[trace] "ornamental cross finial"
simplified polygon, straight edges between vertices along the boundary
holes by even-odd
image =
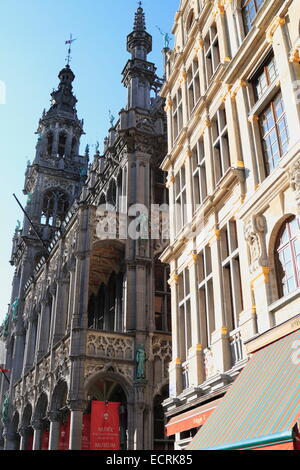
[[[65,44],[69,45],[68,50],[68,54],[66,59],[67,63],[66,65],[69,66],[70,62],[72,58],[71,57],[71,53],[72,43],[77,40],[75,38],[74,40],[71,33],[70,35],[70,39],[66,41],[65,40]]]

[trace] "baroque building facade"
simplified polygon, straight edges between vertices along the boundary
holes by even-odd
[[[165,176],[160,166],[166,152],[166,123],[163,100],[158,94],[163,81],[156,76],[156,66],[147,60],[152,48],[152,36],[146,32],[144,11],[140,6],[135,15],[134,29],[127,39],[127,49],[131,56],[123,71],[123,84],[128,90],[128,101],[115,124],[113,118],[101,155],[98,146],[93,160],[89,165],[89,148],[82,157],[79,152],[80,137],[84,134],[82,121],[78,119],[72,85],[75,77],[69,65],[60,72],[58,89],[52,93],[51,108],[40,118],[35,160],[27,166],[24,191],[28,196],[23,228],[18,226],[14,236],[11,263],[15,268],[10,308],[1,329],[1,338],[5,353],[4,369],[11,371],[1,378],[1,446],[5,449],[45,449],[54,450],[61,448],[78,450],[88,448],[83,431],[93,400],[120,403],[120,444],[122,449],[172,449],[172,441],[165,438],[162,402],[168,395],[168,365],[171,359],[169,267],[160,262],[159,257],[167,242],[162,238],[158,214],[158,235],[154,241],[150,236],[150,205],[166,202]],[[62,429],[69,421],[68,442],[61,443]],[[136,236],[128,236],[131,225]]]
[[[299,223],[300,113],[299,95],[300,83],[300,14],[298,0],[181,0],[172,32],[175,36],[174,49],[167,52],[166,77],[161,94],[165,98],[168,127],[168,153],[160,167],[167,172],[170,204],[170,244],[161,257],[161,262],[170,264],[171,274],[173,355],[169,370],[170,382],[170,398],[163,403],[168,420],[167,435],[176,435],[176,449],[182,449],[197,441],[195,435],[219,406],[248,365],[248,360],[259,349],[299,329],[300,299],[300,227]],[[224,431],[215,423],[215,437]],[[205,448],[206,434],[201,441]]]

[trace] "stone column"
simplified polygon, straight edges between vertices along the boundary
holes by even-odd
[[[47,311],[48,310],[47,305],[47,301],[46,299],[42,299],[41,304],[41,311],[39,315],[38,335],[37,342],[36,360],[39,361],[39,360],[46,352],[46,344],[45,346],[46,341],[45,337],[47,332],[45,330]]]
[[[191,308],[192,340],[192,345],[189,351],[189,386],[196,386],[200,384],[204,381],[205,373],[204,368],[203,349],[200,336],[200,323],[198,295],[197,274],[197,254],[192,254],[188,265],[190,282],[190,294]]]
[[[32,423],[32,427],[34,431],[33,444],[33,449],[31,450],[41,450],[42,438],[42,434],[44,429],[44,425],[43,421],[38,419],[39,420],[34,420]]]
[[[21,437],[20,444],[20,449],[18,450],[26,450],[28,437],[28,431],[27,427],[22,427],[19,429],[19,433]]]
[[[83,414],[86,407],[86,403],[81,401],[76,402],[72,402],[68,405],[71,411],[70,416],[70,431],[69,450],[81,450],[82,446],[82,426]]]
[[[134,450],[144,450],[144,421],[145,399],[145,390],[147,382],[145,381],[137,381],[135,384],[135,437]]]
[[[189,119],[188,112],[188,107],[187,88],[187,72],[183,68],[181,80],[182,98],[182,112],[183,124],[183,128],[185,128]],[[179,132],[179,134],[181,130],[180,128]]]
[[[24,358],[23,375],[27,374],[27,373],[31,368],[33,364],[34,360],[35,347],[36,341],[36,336],[37,332],[35,331],[37,327],[36,319],[36,315],[31,311],[29,316],[28,318],[28,322],[27,337]]]
[[[221,373],[231,368],[231,358],[229,345],[227,325],[225,323],[225,317],[224,306],[222,300],[223,285],[222,284],[222,275],[220,263],[220,234],[219,230],[214,230],[214,235],[210,242],[214,290],[215,327],[215,331],[212,332],[211,339],[211,350],[212,350],[215,369],[221,372]]]
[[[16,432],[6,432],[8,433],[4,434],[5,440],[5,450],[19,450],[18,447],[18,436]]]
[[[52,345],[55,345],[65,334],[66,302],[65,300],[66,296],[66,289],[69,281],[63,278],[59,278],[57,281],[57,287],[55,299],[54,315],[53,322],[53,330]]]
[[[220,52],[220,56],[221,62],[228,62],[231,60],[229,48],[229,38],[227,34],[227,31],[225,21],[225,15],[224,6],[218,4],[217,9],[216,22],[217,26],[219,41]]]
[[[49,443],[49,450],[58,450],[59,444],[60,429],[62,418],[62,416],[60,412],[50,412],[49,415],[50,424]]]
[[[182,383],[182,365],[180,343],[180,327],[178,307],[178,283],[179,279],[177,273],[173,272],[171,275],[169,282],[171,290],[171,304],[172,326],[172,360],[169,366],[170,397],[179,395],[182,391],[183,384]]]

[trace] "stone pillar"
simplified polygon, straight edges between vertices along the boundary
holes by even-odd
[[[57,287],[55,299],[54,315],[53,322],[53,330],[52,345],[55,345],[65,334],[65,321],[67,312],[66,311],[67,306],[66,303],[66,291],[69,281],[63,278],[59,278],[57,281]]]
[[[188,111],[188,107],[187,88],[187,73],[184,68],[182,72],[181,82],[182,96],[182,110],[183,126],[184,129],[187,125],[188,120],[189,118]],[[181,130],[182,129],[179,129],[179,134]]]
[[[26,375],[27,373],[31,368],[33,364],[34,360],[35,347],[36,341],[36,336],[37,332],[35,331],[37,327],[36,318],[36,317],[31,310],[28,320],[28,324],[26,344],[24,358],[23,375]]]
[[[231,359],[227,327],[225,323],[225,317],[224,306],[222,300],[223,285],[222,284],[222,275],[220,263],[220,235],[219,230],[215,230],[214,235],[210,243],[211,248],[212,270],[213,274],[214,292],[215,325],[215,329],[212,333],[211,338],[211,347],[215,369],[221,372],[221,373],[231,368]]]
[[[86,405],[85,403],[78,401],[80,402],[73,402],[68,405],[71,411],[70,416],[71,416],[70,423],[70,431],[69,450],[81,450],[82,446],[82,425],[83,415]]]
[[[18,450],[27,450],[26,447],[27,449],[28,432],[28,428],[26,427],[22,427],[19,429],[19,433],[21,437],[20,444],[20,449]]]
[[[18,436],[16,432],[8,432],[4,435],[5,439],[5,450],[19,450],[18,447]]]
[[[39,360],[46,352],[46,334],[46,330],[45,326],[47,322],[46,321],[47,312],[48,308],[47,305],[47,301],[46,299],[42,299],[41,304],[41,311],[39,315],[38,334],[37,343],[36,360],[39,361]]]
[[[182,366],[180,344],[180,325],[178,307],[178,282],[179,278],[176,272],[173,272],[170,278],[169,282],[171,289],[171,304],[172,326],[172,360],[169,366],[169,393],[171,397],[179,395],[182,391],[183,386],[182,381]]]
[[[137,381],[135,384],[135,429],[134,450],[144,450],[144,422],[145,400],[145,390],[147,381]]]
[[[42,420],[34,420],[32,423],[32,427],[34,431],[33,444],[33,449],[31,450],[41,450],[42,439],[42,435],[44,428],[44,424]]]
[[[243,144],[241,148],[241,155],[245,168],[250,169],[246,182],[247,191],[251,192],[255,191],[259,182],[258,161],[257,163],[256,157],[255,146],[253,140],[253,132],[251,132],[251,125],[248,120],[248,116],[249,112],[248,107],[248,99],[247,95],[248,89],[248,83],[240,79],[236,81],[231,90],[231,98],[234,102],[236,110],[236,118],[239,125],[239,132],[243,140]]]
[[[198,296],[197,273],[197,254],[192,254],[191,259],[188,265],[190,282],[191,319],[192,332],[192,345],[189,351],[189,386],[196,386],[200,384],[204,381],[205,373],[204,367],[203,350],[200,333],[200,321]]]
[[[227,62],[229,62],[231,59],[229,47],[229,37],[228,37],[226,25],[225,20],[225,15],[224,6],[220,5],[218,5],[217,10],[216,21],[218,33],[219,40],[220,54],[220,58],[222,63]]]
[[[50,412],[49,415],[50,424],[49,443],[49,450],[58,450],[59,444],[60,429],[62,418],[62,416],[60,412]]]

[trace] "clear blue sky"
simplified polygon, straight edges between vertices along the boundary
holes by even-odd
[[[129,56],[126,50],[126,36],[132,31],[135,11],[137,7],[137,0],[0,0],[1,23],[0,28],[0,80],[6,84],[6,104],[0,104],[1,197],[0,202],[1,229],[0,234],[0,322],[5,315],[10,298],[13,269],[9,264],[12,236],[18,219],[23,220],[23,216],[12,196],[15,192],[23,203],[26,197],[22,194],[26,164],[28,160],[33,161],[37,136],[35,134],[43,109],[50,107],[50,93],[58,84],[58,73],[65,63],[66,51],[65,41],[71,33],[78,40],[74,43],[71,67],[76,75],[74,90],[78,100],[77,108],[79,118],[84,118],[86,134],[81,141],[81,154],[87,143],[94,146],[98,139],[101,146],[109,126],[109,109],[117,118],[119,110],[126,104],[126,91],[121,82],[121,73]],[[143,7],[146,14],[147,30],[153,37],[153,51],[148,58],[158,66],[158,74],[162,75],[162,57],[163,39],[155,25],[160,26],[163,31],[170,32],[173,24],[176,11],[179,7],[179,0],[143,0]]]

